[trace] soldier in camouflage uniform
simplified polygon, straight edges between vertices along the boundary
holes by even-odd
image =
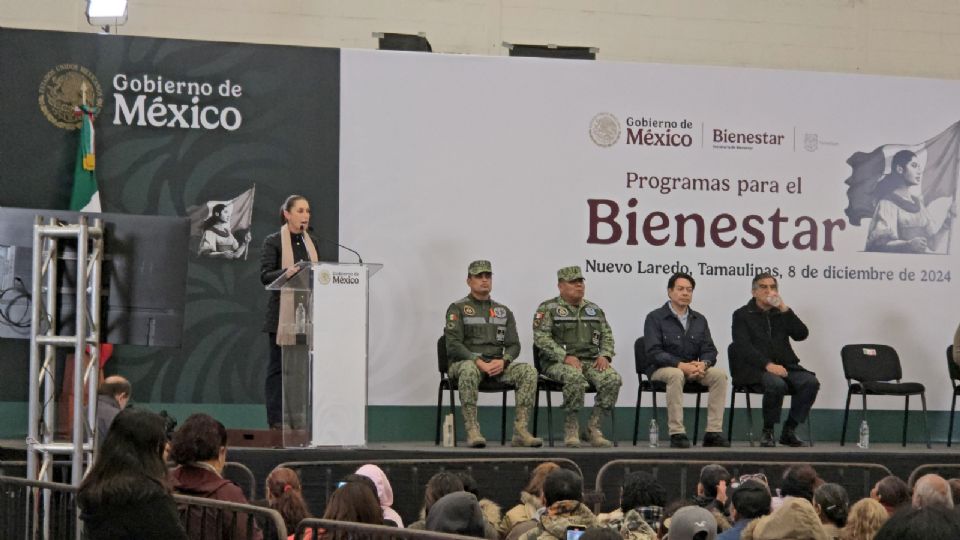
[[[444,334],[449,362],[448,374],[458,385],[468,446],[480,449],[487,444],[480,430],[477,417],[478,385],[483,378],[493,378],[515,386],[516,411],[512,446],[540,447],[543,441],[531,435],[527,429],[537,386],[537,373],[532,365],[516,362],[520,347],[514,315],[507,307],[491,299],[492,281],[492,267],[489,261],[479,260],[469,263],[467,281],[470,291],[469,295],[451,304],[447,310]]]
[[[533,323],[534,343],[541,351],[541,369],[545,375],[563,383],[564,408],[566,412],[564,427],[566,447],[580,446],[578,414],[584,403],[584,393],[590,382],[598,389],[588,428],[588,440],[594,447],[609,447],[613,444],[603,437],[600,427],[601,418],[615,406],[622,380],[620,376],[610,365],[614,352],[614,337],[603,312],[596,304],[584,299],[584,279],[579,265],[560,269],[557,273],[560,296],[542,302],[536,312]]]

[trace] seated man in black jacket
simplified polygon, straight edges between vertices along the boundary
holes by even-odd
[[[774,447],[773,426],[780,421],[783,399],[788,390],[793,394],[790,412],[781,432],[780,444],[796,447],[805,445],[795,434],[795,427],[806,419],[819,391],[820,383],[815,374],[799,365],[799,359],[791,347],[790,340],[802,341],[808,337],[808,328],[779,295],[777,279],[769,273],[760,273],[752,279],[752,297],[748,303],[734,312],[732,324],[732,336],[735,356],[729,361],[737,362],[744,377],[737,384],[762,384],[764,393],[763,402],[764,425],[760,446]]]

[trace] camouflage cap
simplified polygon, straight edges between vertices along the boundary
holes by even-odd
[[[468,267],[468,275],[475,275],[486,272],[492,273],[492,266],[489,260],[477,260],[470,263]]]
[[[568,266],[570,267],[565,267],[558,270],[557,273],[558,280],[567,282],[579,279],[584,279],[580,266]]]

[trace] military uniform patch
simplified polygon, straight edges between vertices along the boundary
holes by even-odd
[[[456,313],[450,313],[448,319],[449,317],[449,321],[455,321],[459,318],[458,317]]]
[[[595,308],[591,307],[587,307],[586,309],[585,307],[585,313],[590,316],[594,316],[597,314],[597,310]]]
[[[601,338],[601,333],[599,330],[595,330],[592,332],[592,336],[591,343],[596,346],[599,346]]]
[[[447,323],[447,328],[450,329],[454,329],[456,328],[456,324],[452,321],[451,321]]]
[[[493,313],[495,317],[497,317],[502,318],[507,316],[507,312],[505,307],[496,307],[492,309]]]
[[[468,305],[464,305],[463,308],[463,312],[465,315],[472,316],[476,314],[476,311],[472,306]]]
[[[556,308],[556,312],[558,316],[564,317],[568,315],[569,311],[564,307],[560,306]]]

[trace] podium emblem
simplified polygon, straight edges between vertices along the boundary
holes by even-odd
[[[320,271],[319,276],[319,280],[320,284],[324,285],[328,285],[332,281],[332,277],[330,271],[325,269]]]

